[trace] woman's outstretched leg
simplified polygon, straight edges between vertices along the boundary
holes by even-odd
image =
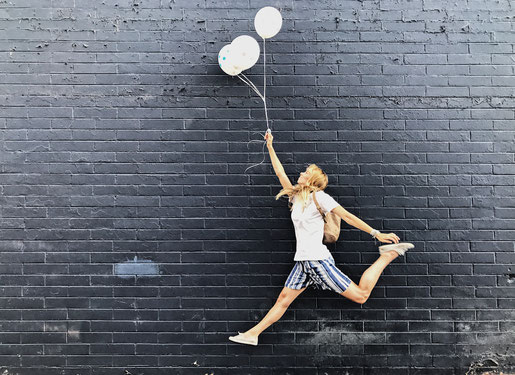
[[[284,287],[277,300],[273,307],[269,310],[265,317],[256,325],[247,331],[242,333],[246,336],[252,337],[256,337],[260,334],[271,325],[280,319],[289,306],[306,288],[306,287],[298,290]]]
[[[380,256],[363,274],[358,285],[356,285],[353,281],[346,290],[340,294],[358,303],[363,304],[368,298],[372,290],[375,286],[379,278],[386,266],[399,256],[397,252],[392,250],[382,254]]]

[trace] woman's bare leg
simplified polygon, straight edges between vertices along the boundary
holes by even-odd
[[[262,333],[266,329],[271,325],[280,319],[289,306],[306,288],[306,287],[299,290],[284,287],[276,302],[272,308],[268,312],[264,318],[256,325],[247,331],[242,333],[246,336],[251,336],[255,337]]]
[[[379,278],[383,271],[390,262],[400,255],[397,252],[392,250],[382,254],[380,256],[363,274],[358,285],[352,282],[346,290],[340,294],[358,303],[363,304],[368,298],[372,290],[375,286]]]
[[[380,257],[365,271],[360,279],[359,287],[369,292],[374,288],[379,278],[383,271],[390,262],[400,255],[395,251],[390,251],[380,255]]]

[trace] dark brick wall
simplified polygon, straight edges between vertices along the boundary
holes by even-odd
[[[0,303],[0,363],[2,374],[148,374],[397,374],[464,374],[469,367],[509,370],[513,365],[514,278],[515,151],[514,9],[508,0],[447,2],[442,0],[312,1],[112,0],[13,0],[0,2],[0,129],[1,134]],[[262,102],[239,80],[225,75],[216,64],[219,49],[240,34],[256,35],[252,21],[258,9],[266,5],[278,6],[284,18],[282,31],[267,43],[269,83],[267,95],[275,148],[292,181],[308,162],[318,163],[331,177],[327,191],[351,212],[381,231],[394,232],[417,247],[387,268],[368,302],[360,306],[332,292],[308,289],[291,306],[282,319],[262,333],[258,348],[230,343],[228,336],[253,327],[273,305],[293,264],[295,237],[285,198],[275,202],[280,186],[269,161],[244,173],[246,168],[263,160],[261,138],[265,128]],[[339,267],[355,281],[377,257],[377,247],[367,234],[343,223],[339,243],[329,246]],[[248,75],[261,87],[262,57]]]

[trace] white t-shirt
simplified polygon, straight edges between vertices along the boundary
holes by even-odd
[[[324,234],[324,221],[313,200],[312,192],[309,197],[303,213],[301,201],[294,196],[292,200],[293,206],[291,217],[294,224],[296,239],[296,252],[294,257],[294,261],[303,260],[318,260],[325,259],[332,256],[326,245],[322,242]],[[316,192],[317,201],[325,215],[340,204],[328,194],[321,190]]]

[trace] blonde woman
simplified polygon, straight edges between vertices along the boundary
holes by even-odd
[[[359,304],[365,303],[383,271],[389,263],[409,249],[415,246],[410,243],[399,243],[400,238],[394,233],[381,233],[373,228],[357,217],[347,211],[328,194],[323,191],[328,183],[328,176],[315,164],[310,164],[305,171],[300,174],[296,185],[292,185],[283,168],[272,146],[273,136],[267,131],[265,138],[275,172],[283,188],[276,196],[276,200],[283,195],[288,195],[292,221],[294,225],[296,237],[296,252],[294,258],[295,264],[286,280],[285,285],[274,305],[263,319],[256,325],[245,332],[228,338],[232,341],[244,344],[257,345],[259,334],[272,324],[280,319],[289,306],[308,286],[312,285],[316,288],[331,290]],[[316,194],[316,199],[324,213],[333,212],[339,216],[347,223],[370,234],[379,241],[394,244],[380,246],[380,256],[363,274],[358,285],[336,267],[334,259],[326,246],[322,242],[324,231],[324,221],[312,199],[312,194]]]

